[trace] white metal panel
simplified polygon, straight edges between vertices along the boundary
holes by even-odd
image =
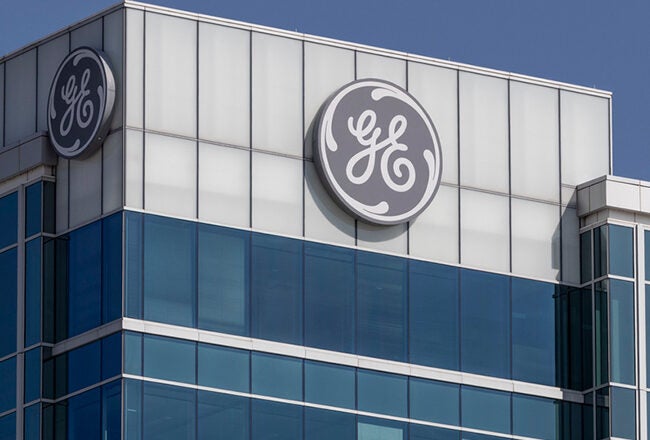
[[[38,84],[38,104],[37,108],[38,130],[44,131],[48,129],[47,124],[47,105],[51,84],[54,76],[60,64],[68,53],[69,49],[69,34],[65,34],[38,47],[38,76],[37,80]]]
[[[33,49],[7,61],[5,67],[5,146],[11,145],[32,135],[36,129],[36,67],[37,61],[36,50]]]
[[[394,58],[362,52],[357,52],[357,79],[368,78],[377,78],[392,82],[404,88],[406,87],[406,63],[404,59]]]
[[[562,234],[562,272],[561,277],[564,282],[580,284],[580,261],[579,222],[576,209],[563,207],[561,216]]]
[[[0,148],[4,147],[4,101],[4,82],[5,64],[0,62]]]
[[[60,233],[68,229],[68,206],[69,166],[70,161],[59,157],[56,169],[56,195],[55,200],[56,208],[56,232]]]
[[[123,207],[123,132],[120,130],[108,136],[102,147],[103,154],[102,173],[102,213],[108,213]]]
[[[124,87],[123,68],[124,64],[123,57],[124,51],[123,46],[124,22],[124,10],[119,10],[104,17],[103,44],[103,50],[111,65],[116,85],[116,94],[115,98],[113,119],[111,125],[111,129],[116,129],[123,126],[123,97]]]
[[[142,11],[127,8],[126,13],[125,78],[125,99],[126,125],[139,128],[143,127],[144,104],[144,14]]]
[[[380,226],[367,224],[362,221],[357,221],[357,245],[360,247],[373,250],[391,252],[401,254],[407,254],[407,223],[391,226]]]
[[[101,51],[103,46],[102,41],[102,19],[100,18],[72,31],[70,37],[71,51],[82,46],[87,46]]]
[[[143,209],[144,162],[143,133],[139,131],[127,130],[125,138],[124,154],[125,160],[125,177],[124,181],[125,187],[125,206],[138,209]]]
[[[101,148],[91,156],[82,160],[71,160],[69,163],[70,170],[69,207],[69,227],[74,227],[101,216],[102,208],[102,152]]]

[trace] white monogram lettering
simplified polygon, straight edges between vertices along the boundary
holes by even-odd
[[[397,151],[408,151],[408,145],[399,142],[400,137],[405,133],[407,126],[407,121],[405,117],[399,114],[393,117],[389,124],[387,135],[384,140],[378,141],[382,133],[382,129],[376,126],[377,122],[377,117],[375,112],[371,110],[364,110],[355,123],[353,117],[348,118],[348,130],[362,146],[367,147],[351,157],[346,166],[346,177],[354,184],[361,185],[368,181],[374,172],[377,154],[381,154],[380,165],[380,173],[386,185],[394,191],[399,192],[406,192],[414,185],[416,177],[415,167],[411,161],[405,157],[399,157],[392,161],[392,172],[398,179],[406,175],[406,182],[400,184],[394,180],[389,169],[391,158]],[[366,167],[360,175],[355,175],[355,167],[367,157]]]
[[[81,128],[86,128],[91,122],[95,111],[93,101],[85,98],[91,93],[87,88],[88,83],[90,79],[90,69],[85,69],[81,77],[80,87],[76,85],[77,80],[76,75],[72,75],[61,89],[61,98],[68,106],[60,122],[60,132],[62,136],[66,136],[71,130],[74,123]]]

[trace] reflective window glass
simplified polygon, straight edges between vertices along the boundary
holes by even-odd
[[[599,439],[610,438],[610,403],[609,388],[602,388],[596,391],[596,409],[595,413],[596,421],[596,438]]]
[[[124,402],[124,422],[125,440],[142,440],[142,404],[143,382],[139,381],[126,379],[124,382],[125,397]]]
[[[250,388],[249,382],[250,380],[250,352],[232,348],[216,346],[204,344],[198,344],[198,384],[204,386],[236,391],[249,392]]]
[[[252,337],[298,344],[302,343],[302,259],[302,241],[259,234],[252,234],[252,291],[251,295],[252,315]]]
[[[362,355],[401,361],[406,361],[407,313],[407,285],[406,260],[390,256],[365,252],[357,252],[357,315],[358,319],[357,330],[358,342],[357,353]]]
[[[635,395],[635,390],[615,387],[611,387],[611,436],[617,438],[636,439],[636,418]]]
[[[100,431],[101,412],[100,397],[100,388],[96,388],[68,399],[67,404],[67,438],[73,440],[101,440]]]
[[[608,313],[608,281],[602,281],[594,284],[594,302],[595,312],[594,316],[595,350],[595,385],[607,383],[609,379],[609,358],[608,354],[609,350]]]
[[[41,362],[40,349],[36,348],[25,353],[24,360],[24,368],[25,372],[24,383],[24,402],[27,403],[39,398],[40,394],[41,378]]]
[[[590,281],[592,278],[592,265],[591,254],[592,250],[591,241],[592,231],[588,231],[580,234],[580,253],[581,275],[581,282],[584,283]]]
[[[13,244],[17,242],[18,217],[17,204],[18,198],[15,192],[4,197],[0,198],[0,249]]]
[[[356,419],[355,415],[341,412],[330,411],[314,408],[305,407],[304,421],[305,425],[304,430],[304,440],[330,440],[334,439],[341,440],[354,440],[356,429]]]
[[[650,281],[650,230],[645,230],[644,234],[645,250],[645,279],[646,281]]]
[[[503,433],[510,433],[510,393],[472,387],[464,386],[461,389],[461,411],[462,417],[461,422],[463,427],[479,429]]]
[[[277,439],[288,440],[301,440],[303,431],[302,422],[302,406],[292,405],[262,400],[252,399],[252,435],[251,440],[273,440]]]
[[[355,309],[354,278],[354,251],[347,249],[305,242],[305,345],[343,352],[354,352],[354,325]]]
[[[302,401],[302,360],[298,359],[253,352],[252,357],[252,393],[260,395],[264,395]]]
[[[556,334],[555,311],[555,286],[552,284],[516,278],[512,278],[512,377],[516,380],[538,383],[553,386],[556,382]]]
[[[0,340],[0,356],[6,356],[16,350],[16,328],[17,306],[17,251],[14,247],[14,249],[0,253],[0,332],[3,336]]]
[[[25,245],[25,346],[28,347],[40,341],[41,337],[41,256],[42,252],[41,239],[37,238],[30,241]]]
[[[106,380],[120,374],[121,370],[121,366],[120,362],[121,358],[121,342],[122,338],[120,333],[116,333],[101,340],[101,376],[102,380]]]
[[[513,423],[513,434],[522,436],[554,440],[557,438],[558,425],[556,416],[557,406],[553,400],[536,397],[513,394],[512,399]]]
[[[500,275],[469,270],[461,270],[461,360],[462,370],[473,373],[503,377],[510,377],[510,301],[508,277]]]
[[[503,437],[494,436],[481,434],[470,432],[463,432],[465,431],[461,432],[461,440],[503,440]]]
[[[451,430],[423,425],[411,424],[409,427],[409,440],[459,440],[460,436],[460,431]]]
[[[447,369],[458,370],[459,366],[459,337],[458,332],[459,310],[459,280],[457,268],[422,262],[413,260],[409,262],[409,359],[412,363]]]
[[[108,384],[102,386],[102,427],[101,440],[121,440],[121,381],[114,381]]]
[[[122,311],[121,305],[122,301],[122,213],[117,213],[102,220],[102,323],[106,323],[112,321],[121,317]]]
[[[596,279],[607,274],[607,225],[603,225],[593,230],[594,262],[594,278]]]
[[[196,311],[196,225],[191,222],[148,215],[144,218],[144,319],[173,324],[194,327]]]
[[[355,408],[355,368],[317,362],[305,361],[304,370],[305,402],[308,402],[338,407],[353,409]]]
[[[610,262],[609,273],[627,277],[634,277],[634,229],[617,225],[609,225],[609,258]]]
[[[25,190],[25,237],[29,237],[40,232],[41,230],[41,204],[42,186],[41,182],[38,182],[29,186]]]
[[[142,385],[144,390],[142,409],[142,440],[194,440],[196,428],[196,414],[195,410],[196,400],[196,390],[189,389],[153,383],[146,382]]]
[[[357,432],[357,440],[406,440],[407,437],[408,425],[405,423],[395,421],[360,416],[358,417]]]
[[[429,380],[415,378],[411,377],[409,380],[409,395],[410,403],[409,408],[410,414],[410,418],[414,419],[451,425],[460,425],[459,407],[460,389],[459,385]]]
[[[40,440],[40,419],[41,409],[39,404],[35,404],[25,408],[24,413],[24,435],[23,440]],[[4,438],[0,433],[0,439]]]
[[[56,184],[53,182],[43,182],[43,192],[42,201],[43,205],[42,210],[42,217],[43,215],[42,226],[43,232],[51,233],[55,233],[55,219],[56,215],[55,208],[55,198]]]
[[[124,337],[124,372],[128,374],[142,375],[142,349],[143,335],[138,333],[125,332]]]
[[[249,398],[209,392],[198,390],[197,425],[197,440],[249,440],[250,410]]]
[[[634,283],[612,279],[610,283],[610,308],[609,312],[610,326],[610,381],[633,385],[635,381],[635,336],[634,289]]]
[[[150,335],[144,335],[143,352],[143,367],[145,376],[154,378],[177,381],[192,384],[196,383],[195,353],[196,347],[195,342]]]
[[[248,335],[249,269],[249,233],[241,231],[200,224],[198,228],[198,327],[203,329],[240,335]]]
[[[101,250],[101,222],[96,222],[69,233],[68,245],[69,254],[68,275],[69,292],[68,299],[68,336],[76,335],[101,325],[101,275],[102,271]]]
[[[12,357],[4,361],[0,362],[0,413],[10,410],[16,406],[16,357]]]
[[[407,377],[393,374],[383,373],[359,369],[357,375],[358,410],[402,417],[407,417]]]
[[[101,381],[101,342],[97,341],[73,350],[67,353],[68,367],[67,382],[68,386],[66,392],[71,393],[97,383]]]
[[[10,414],[0,418],[0,440],[15,440],[16,436],[16,420],[15,413]]]
[[[126,272],[125,277],[125,302],[126,316],[134,318],[142,319],[143,297],[142,299],[143,265],[143,215],[139,213],[129,212],[125,212],[125,223],[126,227],[125,236],[125,268]]]

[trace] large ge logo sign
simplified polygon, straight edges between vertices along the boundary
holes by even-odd
[[[367,222],[388,225],[403,223],[416,216],[426,208],[433,198],[439,186],[442,168],[440,145],[435,128],[428,115],[416,99],[403,89],[391,83],[375,79],[353,81],[335,92],[323,105],[317,118],[314,133],[315,139],[314,160],[324,185],[343,208],[354,216]]]

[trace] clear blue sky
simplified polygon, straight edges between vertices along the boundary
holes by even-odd
[[[401,2],[388,0],[149,0],[157,4],[313,34],[446,59],[613,91],[614,174],[650,181],[650,25],[650,1],[643,0],[410,0]],[[0,15],[0,54],[5,54],[115,3],[111,0],[19,0],[4,6]]]

